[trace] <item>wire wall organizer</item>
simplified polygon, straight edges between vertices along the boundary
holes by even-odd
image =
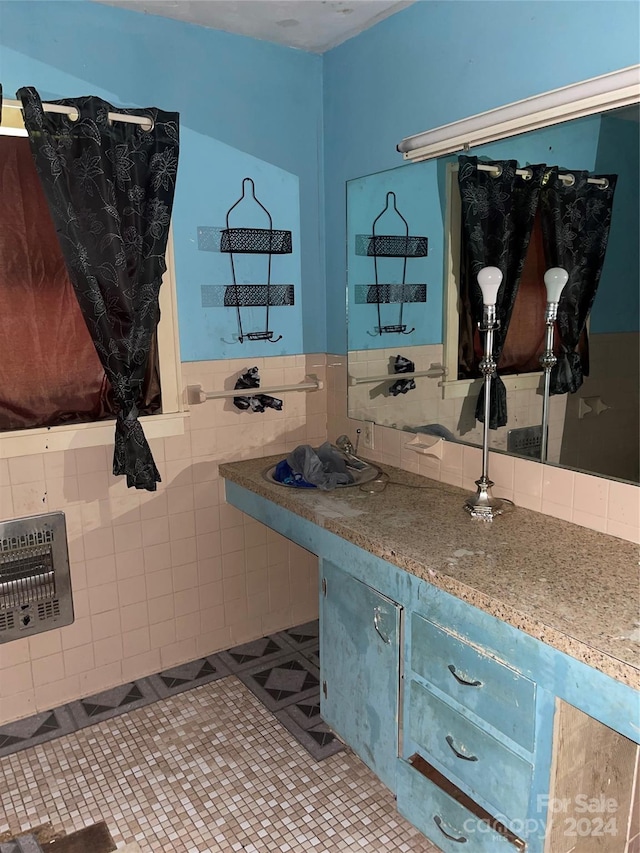
[[[218,307],[265,307],[268,303],[270,307],[290,306],[294,304],[294,285],[275,285],[253,284],[232,286],[222,285],[201,285],[201,303],[203,308]]]
[[[375,330],[377,334],[393,333],[410,334],[415,330],[414,326],[408,330],[403,320],[404,305],[408,302],[426,302],[426,284],[406,284],[407,259],[427,257],[428,251],[428,237],[410,235],[408,222],[398,209],[396,195],[392,190],[386,193],[385,206],[373,221],[371,235],[356,235],[356,254],[373,257],[374,263],[375,284],[366,286],[366,294],[359,292],[360,299],[369,304],[376,304],[377,308],[378,325]],[[395,258],[402,259],[402,284],[384,284],[379,281],[378,258]],[[404,234],[377,234],[376,229],[380,218],[391,209],[401,221]],[[394,324],[382,324],[381,306],[385,304],[399,304],[399,322]]]
[[[355,285],[355,304],[391,304],[403,302],[408,303],[426,303],[426,284],[382,284],[378,285]]]
[[[229,254],[230,258],[233,283],[225,289],[224,306],[236,307],[239,341],[268,341],[274,343],[282,339],[282,334],[275,338],[273,331],[269,330],[269,311],[272,306],[293,305],[293,285],[271,285],[272,255],[292,254],[292,232],[274,229],[271,215],[265,206],[256,197],[254,180],[248,177],[242,180],[242,195],[228,210],[226,216],[226,226],[221,233],[220,244],[220,251]],[[268,259],[266,284],[238,284],[236,272],[236,255],[240,254],[266,255]],[[249,191],[250,198],[264,213],[268,220],[268,228],[231,227],[230,222],[231,213],[246,199]],[[265,307],[266,311],[265,329],[261,331],[244,332],[241,311],[242,307]]]

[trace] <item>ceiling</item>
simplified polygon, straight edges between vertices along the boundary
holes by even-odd
[[[236,0],[232,2],[225,0],[96,0],[109,5],[130,9],[142,13],[162,16],[190,23],[265,40],[316,53],[321,53],[343,42],[411,4],[415,0]]]

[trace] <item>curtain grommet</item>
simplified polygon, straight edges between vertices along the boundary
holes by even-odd
[[[601,190],[605,190],[609,188],[610,184],[608,178],[602,178],[602,183],[598,183],[598,188]]]
[[[145,119],[145,123],[139,125],[141,130],[146,133],[152,132],[155,127],[155,122],[153,118],[146,116]]]
[[[530,181],[533,177],[533,170],[528,167],[522,170],[521,169],[522,173],[521,176],[524,181]]]
[[[489,173],[491,177],[495,179],[501,177],[503,173],[503,167],[500,165],[495,165]]]
[[[571,173],[566,173],[559,177],[565,187],[571,187],[575,185],[576,181],[575,176]]]

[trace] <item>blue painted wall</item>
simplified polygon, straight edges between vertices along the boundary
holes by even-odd
[[[173,219],[182,360],[193,360],[326,350],[322,197],[322,60],[319,56],[240,36],[80,0],[13,2],[0,1],[0,79],[9,98],[22,85],[35,85],[45,99],[95,93],[117,105],[143,106],[152,105],[180,112],[182,133],[179,174]],[[228,257],[198,249],[198,226],[221,227],[226,210],[240,195],[243,176],[255,174],[257,195],[272,212],[275,228],[293,229],[294,255],[274,259],[273,283],[295,284],[296,307],[274,309],[272,328],[285,335],[279,344],[240,344],[232,342],[237,330],[234,309],[202,309],[200,285],[226,283],[230,273]],[[244,270],[245,281],[254,281],[251,270]]]
[[[634,118],[630,115],[628,121],[608,115],[602,118],[596,165],[597,172],[618,174],[615,193],[610,234],[601,280],[591,316],[591,331],[595,333],[636,332],[640,330],[640,249],[638,237],[640,233],[640,207],[639,200],[640,178],[640,125],[637,120],[637,109]]]
[[[95,93],[119,105],[156,105],[181,112],[182,152],[174,219],[182,356],[184,360],[306,351],[346,351],[346,181],[401,164],[395,146],[402,137],[518,99],[638,62],[638,4],[624,0],[452,0],[419,2],[320,57],[239,36],[79,0],[0,0],[0,77],[9,96],[21,85],[34,84],[46,98]],[[297,255],[273,271],[279,283],[295,283],[297,307],[274,310],[274,331],[286,331],[281,345],[260,344],[259,352],[233,342],[235,322],[232,309],[202,309],[200,285],[223,283],[225,258],[198,249],[197,226],[220,227],[230,194],[247,169],[257,169],[266,182],[260,196],[268,205],[277,186],[287,188],[274,206],[274,226],[299,230]],[[301,281],[287,281],[298,273]]]
[[[345,181],[396,166],[402,161],[395,148],[400,138],[523,98],[637,63],[640,59],[638,3],[613,0],[539,0],[474,0],[445,0],[441,2],[418,2],[324,55],[324,127],[328,351],[340,353],[346,352],[345,293],[346,239]]]

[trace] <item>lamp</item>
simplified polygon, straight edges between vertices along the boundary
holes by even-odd
[[[557,316],[558,305],[561,294],[568,280],[568,273],[565,269],[554,267],[546,271],[544,275],[544,282],[547,294],[547,302],[545,316],[546,334],[545,349],[539,359],[544,373],[544,384],[542,426],[541,449],[540,456],[541,462],[545,462],[547,455],[550,386],[550,373],[557,361],[553,350],[554,326]]]
[[[416,162],[467,148],[472,145],[484,144],[503,137],[536,129],[599,112],[602,108],[613,109],[637,102],[640,97],[640,64],[629,67],[528,98],[405,138],[398,144],[397,149],[408,160]]]
[[[488,477],[488,437],[490,414],[490,402],[491,380],[495,374],[496,366],[493,356],[493,345],[494,331],[498,324],[496,313],[496,304],[497,296],[503,277],[502,272],[497,267],[484,267],[479,272],[477,278],[482,294],[483,302],[483,319],[479,329],[485,332],[484,354],[479,366],[480,370],[484,377],[484,413],[483,436],[482,471],[480,479],[476,480],[477,493],[465,501],[465,509],[474,517],[489,521],[513,506],[513,502],[493,497],[491,491],[494,484]]]

